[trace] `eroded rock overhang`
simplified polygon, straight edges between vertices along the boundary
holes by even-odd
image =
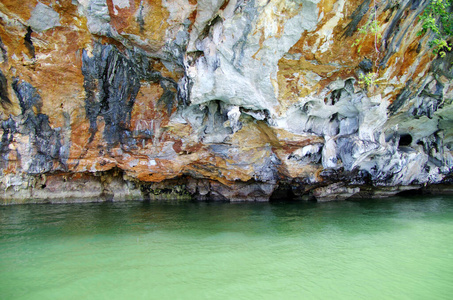
[[[418,17],[430,1],[267,0],[235,1],[169,1],[120,0],[24,1],[21,5],[7,0],[0,3],[0,49],[1,142],[0,155],[2,201],[60,201],[64,199],[100,199],[109,200],[175,197],[232,201],[264,201],[280,197],[300,199],[337,200],[353,197],[386,196],[412,189],[449,189],[453,160],[451,150],[452,53],[447,52],[444,57],[434,55],[428,45],[433,34],[417,35],[421,28]],[[373,32],[368,25],[379,24]]]

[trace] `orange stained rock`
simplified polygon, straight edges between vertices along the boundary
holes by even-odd
[[[297,103],[299,99],[309,95],[318,93],[332,81],[332,78],[339,79],[346,79],[354,76],[353,70],[350,66],[341,67],[328,64],[324,65],[316,61],[309,61],[301,57],[300,60],[293,60],[282,58],[279,62],[279,71],[278,75],[280,110],[282,114],[292,105]]]
[[[294,134],[284,129],[278,128],[272,128],[275,135],[283,149],[290,149],[293,147],[300,148],[309,145],[313,144],[324,143],[324,138],[314,135],[306,134],[308,135],[302,135]]]
[[[110,22],[111,26],[115,28],[117,32],[122,33],[124,28],[132,21],[134,21],[130,19],[132,18],[136,9],[134,0],[126,0],[121,2],[129,2],[123,8],[118,5],[114,4],[113,0],[106,0],[109,12],[110,18]]]
[[[5,10],[9,11],[10,13],[14,14],[23,20],[27,20],[31,17],[31,13],[34,8],[38,2],[37,0],[32,0],[20,1],[20,2],[16,0],[3,0],[0,4],[0,11],[4,13]],[[39,1],[44,4],[48,5],[53,1],[45,0],[43,1]]]
[[[129,6],[125,5],[122,7],[115,5],[115,1],[111,0],[107,0],[107,4],[109,9],[109,13],[111,20],[110,24],[118,33],[127,38],[133,43],[142,45],[144,43],[149,45],[152,47],[144,50],[153,51],[158,51],[164,44],[166,35],[166,31],[169,25],[166,21],[169,17],[169,13],[166,8],[162,6],[162,1],[149,0],[145,1],[135,0],[126,0],[122,2],[129,1]],[[137,37],[143,42],[136,43],[135,37]]]
[[[272,134],[268,134],[266,131],[268,128],[259,121],[244,121],[241,130],[237,131],[231,138],[230,143],[234,146],[239,147],[243,150],[253,149],[257,147],[262,147],[268,145],[278,144],[278,140]]]
[[[13,72],[5,72],[9,83],[15,77],[28,82],[35,87],[43,100],[42,105],[38,112],[48,115],[51,127],[62,127],[65,122],[63,114],[67,113],[72,117],[79,115],[80,107],[83,103],[84,94],[83,83],[83,77],[81,71],[81,49],[91,42],[91,38],[86,29],[86,25],[77,18],[64,18],[61,26],[40,33],[32,32],[31,39],[34,49],[34,57],[23,41],[26,33],[26,22],[29,16],[19,14],[22,18],[15,23],[10,23],[4,27],[0,26],[0,36],[8,52],[8,62],[4,63],[5,69]],[[5,6],[0,6],[0,10],[10,18],[15,18],[18,11],[31,5],[36,5],[35,1],[28,1],[22,5],[12,5],[7,1]],[[76,7],[66,2],[61,4],[54,3],[53,8],[65,15],[66,14],[73,15]],[[14,92],[9,92],[10,96],[16,106],[18,102]],[[74,30],[74,26],[78,26],[79,30]],[[52,4],[48,1],[43,4]],[[15,114],[19,113],[16,109]]]
[[[159,83],[141,83],[140,89],[138,93],[131,113],[131,122],[130,120],[131,128],[129,129],[134,130],[140,126],[143,121],[150,121],[159,118],[164,113],[156,109],[157,103],[159,99],[162,95],[163,91]]]

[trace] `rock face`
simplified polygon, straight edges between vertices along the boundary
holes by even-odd
[[[453,51],[442,57],[434,55],[428,45],[433,34],[417,35],[421,28],[418,17],[428,4],[429,0],[295,0],[74,0],[70,1],[44,0],[3,0],[0,4],[0,158],[0,203],[179,198],[236,201],[266,201],[279,198],[338,200],[354,197],[382,197],[408,190],[433,187],[437,191],[450,189],[453,163],[453,83]]]

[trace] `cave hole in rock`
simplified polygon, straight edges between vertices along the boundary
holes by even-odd
[[[29,25],[27,28],[27,32],[25,36],[24,37],[24,44],[27,49],[29,52],[29,53],[34,60],[35,57],[35,48],[33,42],[31,38],[31,33],[32,35],[33,31]]]
[[[399,192],[396,194],[394,195],[397,196],[406,197],[410,197],[424,195],[425,193],[425,191],[423,189],[419,188],[415,188],[413,189],[407,190]]]
[[[412,142],[412,136],[409,134],[401,134],[400,136],[399,143],[399,147],[404,146],[410,146]]]
[[[296,200],[296,197],[290,184],[280,184],[273,192],[269,199],[270,202],[291,202]]]

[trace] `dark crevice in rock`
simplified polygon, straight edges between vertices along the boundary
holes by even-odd
[[[294,194],[293,187],[291,183],[281,182],[273,192],[270,197],[269,200],[271,202],[286,202],[295,201],[296,199],[296,195]]]
[[[218,15],[215,15],[212,19],[208,21],[206,25],[203,29],[199,35],[198,40],[200,40],[200,41],[209,36],[212,36],[212,30],[216,24],[221,23],[223,22],[222,18]]]
[[[177,89],[177,93],[178,103],[182,103],[182,105],[187,106],[190,104],[191,90],[193,83],[187,76],[184,76],[178,83]]]
[[[35,58],[35,48],[31,39],[31,35],[33,32],[30,26],[27,27],[27,32],[24,38],[24,44],[27,49],[28,50],[31,57],[34,58]]]
[[[413,140],[411,135],[409,134],[404,134],[400,135],[399,143],[399,147],[404,146],[409,146],[411,145]]]
[[[6,77],[3,74],[1,70],[0,71],[0,103],[3,108],[11,104],[11,100],[9,99],[8,90],[8,85]]]
[[[424,194],[424,192],[422,188],[413,187],[415,188],[399,192],[394,195],[396,196],[407,197],[420,196]]]

